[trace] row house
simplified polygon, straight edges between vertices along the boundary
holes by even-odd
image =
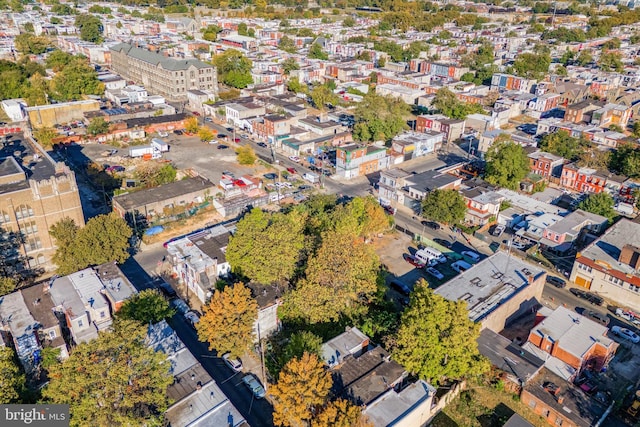
[[[543,231],[542,238],[539,242],[542,246],[556,253],[564,253],[571,249],[577,244],[581,243],[585,236],[589,233],[599,234],[605,229],[608,224],[608,218],[578,209],[548,227]]]
[[[565,159],[559,156],[549,153],[541,151],[536,151],[528,155],[530,169],[531,173],[541,176],[548,180],[553,178],[560,179],[562,172],[562,167],[565,161]]]
[[[592,112],[591,124],[606,128],[610,127],[612,125],[616,125],[623,129],[627,127],[628,122],[631,117],[632,108],[627,106],[609,103],[600,108]]]
[[[224,197],[227,198],[235,197],[239,195],[246,195],[251,197],[257,194],[261,193],[262,183],[260,179],[247,175],[242,176],[237,179],[227,175],[223,174],[219,182],[219,186],[224,192]]]
[[[266,139],[286,136],[290,133],[294,118],[288,115],[279,115],[273,114],[264,116],[253,122],[253,131],[258,137]]]
[[[444,133],[428,130],[424,132],[414,132],[410,131],[401,133],[392,140],[392,151],[391,155],[397,155],[400,162],[427,155],[432,153],[441,149],[444,137]]]
[[[421,89],[412,89],[408,87],[402,85],[390,84],[378,84],[376,87],[376,93],[383,96],[391,96],[400,99],[407,104],[414,105],[418,102],[417,101],[424,93]]]
[[[257,50],[258,42],[256,38],[235,34],[231,34],[219,37],[220,43],[226,46],[234,48],[242,49],[246,51],[253,51]]]
[[[583,167],[585,168],[578,167],[574,162],[570,164],[564,165],[561,177],[561,185],[564,187],[577,192],[586,193],[599,193],[604,191],[607,179],[605,175],[595,169]]]
[[[433,62],[418,58],[416,59],[412,59],[409,64],[409,69],[412,71],[447,79],[460,80],[461,76],[470,71],[469,68],[451,64]]]
[[[298,70],[291,70],[290,74],[290,78],[296,78],[301,83],[306,83],[323,82],[325,74],[326,68],[321,67],[316,64],[307,66],[302,67]]]
[[[538,96],[529,102],[527,108],[531,111],[540,114],[551,110],[555,108],[559,105],[560,97],[558,94],[549,93]]]
[[[491,85],[491,90],[505,91],[506,90],[516,90],[521,92],[530,93],[536,84],[535,80],[502,73],[497,73],[492,76]]]
[[[274,71],[259,71],[251,70],[251,76],[254,84],[258,85],[269,84],[281,84],[283,81],[283,77],[281,73]]]
[[[230,103],[225,105],[225,118],[228,124],[233,124],[241,128],[247,128],[247,121],[252,118],[263,116],[266,112],[265,106],[253,102],[253,98],[249,98],[250,101],[244,102],[241,97],[237,102]]]
[[[505,200],[504,196],[493,191],[483,192],[476,188],[463,190],[461,192],[464,198],[467,209],[465,215],[465,223],[474,226],[484,226],[497,220],[501,203]]]
[[[386,84],[400,86],[413,90],[423,90],[430,82],[430,77],[423,75],[416,75],[406,76],[400,77],[395,74],[389,73],[377,72],[377,85],[381,85]]]
[[[373,173],[388,168],[389,164],[389,159],[386,147],[370,146],[363,146],[355,144],[344,146],[336,148],[336,175],[340,177],[348,179]]]
[[[324,136],[335,135],[343,132],[346,128],[338,122],[330,120],[322,120],[321,117],[309,117],[305,118],[298,119],[297,126],[304,130],[312,133],[319,136]]]
[[[626,134],[615,131],[602,131],[600,128],[596,128],[591,132],[582,133],[586,138],[602,147],[614,149],[629,139]]]
[[[444,141],[451,143],[461,138],[465,129],[465,120],[461,119],[452,119],[440,114],[436,114],[432,115],[421,115],[416,118],[416,132],[424,132],[428,130],[433,131],[444,133]]]
[[[591,123],[593,112],[602,108],[605,104],[604,102],[595,100],[587,99],[567,106],[565,110],[564,120],[573,123]]]

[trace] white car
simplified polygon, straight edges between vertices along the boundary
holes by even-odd
[[[185,321],[186,320],[195,330],[196,326],[196,325],[199,321],[200,317],[198,313],[194,311],[190,311],[184,314]]]
[[[300,158],[296,156],[291,156],[288,158],[292,161],[297,163],[300,162]]]
[[[167,137],[169,136],[168,132],[158,132],[158,135],[161,137]]]
[[[177,298],[170,301],[170,306],[175,309],[177,313],[184,315],[188,312],[190,311],[190,307],[181,299]]]
[[[494,236],[498,236],[502,235],[502,234],[505,230],[505,226],[503,225],[499,225],[494,229],[493,234]]]
[[[217,144],[218,142],[218,140],[213,139],[215,140],[210,140],[208,143],[208,144],[213,145]]]
[[[426,269],[427,273],[428,273],[433,276],[439,280],[442,280],[444,277],[445,276],[436,269],[432,267],[430,267]]]
[[[472,251],[463,251],[460,253],[473,261],[474,263],[479,261],[480,259],[480,255]]]
[[[243,366],[241,360],[238,358],[231,358],[231,354],[228,352],[229,353],[225,353],[222,357],[223,362],[231,369],[235,372],[240,372],[243,370]]]
[[[615,314],[620,317],[630,322],[632,322],[635,318],[631,313],[627,312],[620,308],[617,308]]]
[[[263,398],[266,394],[265,390],[258,380],[251,374],[246,374],[242,379],[243,383],[251,390],[254,396],[258,399]]]
[[[613,334],[629,340],[630,341],[634,343],[639,343],[640,341],[640,336],[639,336],[630,330],[626,328],[623,328],[618,326],[614,326],[610,329]]]

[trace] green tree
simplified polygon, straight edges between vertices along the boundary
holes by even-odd
[[[342,21],[342,26],[345,27],[354,27],[356,24],[356,20],[349,16]]]
[[[87,14],[77,15],[75,22],[75,26],[80,29],[80,38],[85,41],[93,43],[100,43],[102,40],[102,35],[103,27],[100,18],[95,15]]]
[[[313,43],[309,49],[309,52],[308,57],[312,59],[328,60],[328,54],[323,50],[321,45],[318,43]]]
[[[240,165],[253,165],[257,161],[257,157],[252,147],[248,145],[244,146],[241,146],[236,149],[237,160]]]
[[[74,61],[75,57],[68,53],[57,49],[52,52],[48,54],[46,60],[46,64],[47,68],[50,68],[57,72],[61,71],[64,67]]]
[[[500,142],[493,145],[486,154],[486,161],[487,159],[485,178],[488,183],[510,189],[517,189],[520,182],[527,174],[529,170],[529,163],[528,158],[522,146],[512,142]]]
[[[208,304],[203,307],[203,314],[196,326],[199,339],[209,344],[210,350],[217,350],[218,354],[230,352],[233,357],[239,357],[251,348],[254,341],[253,327],[258,315],[258,304],[251,295],[250,289],[240,282],[234,285],[225,287],[222,291],[216,290]]]
[[[407,128],[406,119],[410,112],[410,106],[401,100],[393,97],[378,95],[370,91],[357,106],[354,113],[356,123],[354,127],[353,135],[356,140],[361,141],[375,141],[380,140],[389,141],[403,130]]]
[[[300,67],[298,63],[295,59],[291,57],[286,59],[282,62],[283,71],[285,75],[289,75],[291,71],[300,69]]]
[[[119,320],[114,325],[113,332],[102,332],[97,339],[76,346],[64,362],[49,367],[49,382],[41,393],[46,402],[70,405],[70,426],[105,425],[161,425],[162,417],[168,406],[167,388],[173,383],[174,379],[170,372],[171,364],[164,353],[154,351],[147,346],[146,337],[146,328],[133,321]]]
[[[76,9],[70,5],[69,4],[57,3],[57,2],[51,7],[51,12],[61,16],[66,16],[73,15],[76,13]]]
[[[380,266],[378,257],[372,247],[353,234],[341,232],[330,231],[323,234],[321,245],[315,254],[309,259],[304,278],[299,281],[295,289],[286,294],[283,309],[283,316],[293,319],[302,319],[310,323],[336,321],[342,316],[353,318],[367,311],[367,304],[377,291],[377,272]]]
[[[451,225],[460,223],[464,219],[466,212],[466,205],[463,198],[457,190],[444,190],[436,189],[428,194],[422,202],[422,213],[424,217],[442,223]]]
[[[121,263],[129,259],[129,239],[132,235],[132,231],[125,221],[116,214],[111,214],[95,216],[89,220],[84,228],[80,229],[73,220],[66,218],[51,226],[50,233],[56,240],[57,248],[53,258],[54,263],[58,266],[58,274],[65,275],[82,269],[88,266],[101,264],[115,261]]]
[[[477,104],[465,103],[458,100],[455,94],[447,88],[443,87],[437,91],[433,101],[433,106],[444,115],[454,119],[465,119],[469,114],[478,113],[483,113],[485,112],[481,104]]]
[[[314,106],[318,109],[323,111],[326,110],[328,104],[333,104],[337,103],[337,96],[326,84],[317,86],[311,91],[311,96]]]
[[[53,128],[46,127],[35,130],[33,134],[36,141],[45,148],[51,148],[53,143],[53,139],[59,135]]]
[[[17,285],[17,284],[16,280],[12,277],[10,277],[0,276],[0,297],[8,294],[12,292],[16,289]]]
[[[458,379],[472,375],[482,374],[488,370],[490,364],[479,354],[477,342],[480,332],[480,324],[470,321],[466,301],[450,301],[435,293],[422,279],[416,286],[411,296],[410,303],[401,316],[400,327],[397,334],[396,348],[393,354],[394,358],[410,372],[432,383],[438,383],[445,379]],[[418,341],[422,345],[415,345]]]
[[[581,66],[585,66],[590,63],[593,62],[593,57],[589,51],[587,50],[581,50],[576,59],[576,63]]]
[[[287,83],[287,87],[289,91],[296,93],[305,93],[307,92],[307,88],[299,82],[298,78],[290,78]]]
[[[539,54],[535,53],[526,52],[519,55],[514,62],[513,67],[513,72],[520,77],[525,77],[531,79],[541,80],[548,72],[551,61],[550,55],[543,53]]]
[[[292,427],[303,426],[308,426],[315,417],[315,410],[326,403],[332,383],[331,374],[325,369],[324,364],[315,354],[304,353],[300,359],[293,359],[287,363],[279,375],[278,382],[271,387],[270,392],[273,398],[274,411],[273,416],[275,425]]]
[[[267,284],[291,279],[296,271],[296,265],[300,261],[305,243],[305,237],[303,233],[306,215],[297,211],[289,214],[279,213],[268,214],[255,207],[251,212],[244,216],[242,220],[237,224],[236,231],[230,238],[226,253],[226,258],[233,267],[235,272],[260,283]]]
[[[203,31],[203,39],[209,41],[216,41],[217,37],[217,35],[224,30],[220,27],[216,25],[210,25],[205,29]]]
[[[618,213],[614,209],[614,199],[608,194],[603,192],[590,195],[578,205],[578,209],[606,217],[609,221],[611,223]]]
[[[640,174],[640,151],[633,143],[620,144],[617,149],[612,154],[610,160],[609,168],[615,171],[631,178],[637,178]]]
[[[173,165],[153,162],[147,162],[137,167],[135,172],[135,176],[141,183],[144,188],[151,188],[170,183],[175,181],[177,175],[177,171]]]
[[[237,31],[239,35],[246,36],[247,36],[248,32],[248,27],[246,23],[244,22],[240,22],[238,25]]]
[[[223,53],[215,56],[212,62],[217,68],[221,81],[230,86],[241,89],[246,87],[253,82],[251,75],[252,62],[243,54],[239,51],[234,49],[229,49]]]
[[[624,65],[622,61],[622,57],[621,53],[612,51],[605,51],[601,54],[600,59],[598,64],[601,70],[606,71],[611,71],[622,72],[624,68]]]
[[[118,317],[136,321],[144,325],[153,324],[165,319],[170,318],[175,312],[169,305],[168,301],[164,297],[157,289],[146,289],[126,300],[118,312]]]
[[[575,160],[579,158],[580,154],[590,147],[589,141],[571,137],[567,131],[563,130],[557,132],[544,135],[540,141],[539,146],[542,150],[565,158],[569,160]]]
[[[87,133],[93,136],[98,136],[96,135],[104,134],[108,132],[110,127],[109,122],[105,121],[103,117],[97,117],[92,119],[87,127]]]
[[[24,94],[24,98],[28,106],[34,106],[43,105],[47,103],[47,94],[49,90],[48,83],[40,74],[33,74],[29,79],[29,83],[27,88]]]
[[[102,95],[104,91],[104,85],[97,79],[97,73],[93,67],[88,64],[85,60],[78,58],[63,68],[60,72],[56,74],[52,81],[53,96],[58,100],[63,101],[79,100],[85,95]]]
[[[25,378],[16,362],[16,356],[11,347],[0,347],[0,404],[19,403],[20,392],[22,391],[25,383]]]
[[[45,37],[40,36],[36,36],[31,33],[22,33],[15,37],[14,41],[16,49],[21,53],[26,55],[31,54],[38,55],[44,53],[50,46],[49,40]]]
[[[291,38],[286,35],[284,35],[280,40],[278,44],[278,47],[283,50],[290,53],[294,53],[298,50],[294,42]]]

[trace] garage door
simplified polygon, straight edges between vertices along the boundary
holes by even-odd
[[[587,289],[590,289],[590,284],[591,284],[590,280],[583,278],[579,276],[576,276],[575,281],[576,284]]]

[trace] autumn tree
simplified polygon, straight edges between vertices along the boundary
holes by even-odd
[[[52,365],[48,369],[50,381],[42,391],[42,395],[46,402],[70,405],[70,426],[143,425],[161,425],[162,417],[168,406],[167,388],[173,383],[174,379],[170,373],[171,365],[164,353],[156,352],[148,347],[146,340],[146,328],[133,321],[119,319],[111,332],[103,332],[94,340],[80,344],[73,349],[68,359],[61,363]]]
[[[83,228],[79,228],[72,219],[66,218],[54,224],[49,231],[56,241],[57,248],[53,258],[54,263],[58,266],[58,274],[64,275],[72,273],[92,265],[97,265],[109,262],[125,262],[129,257],[129,239],[132,235],[132,231],[125,221],[115,213],[92,217]]]
[[[257,157],[252,147],[248,145],[244,146],[241,146],[236,149],[237,159],[238,163],[242,165],[253,165],[257,161]]]
[[[422,202],[422,213],[424,217],[432,220],[438,222],[451,225],[460,223],[464,219],[466,212],[466,205],[462,196],[457,190],[444,190],[436,189],[428,194]]]
[[[585,211],[606,217],[609,220],[610,224],[617,215],[617,213],[614,209],[614,199],[607,193],[602,192],[602,193],[591,194],[578,205],[578,209],[581,209]]]
[[[374,427],[362,413],[362,408],[351,403],[347,400],[343,399],[338,399],[328,403],[318,415],[311,420],[311,427]]]
[[[194,134],[198,132],[199,130],[199,126],[198,119],[195,117],[191,117],[187,119],[186,119],[184,123],[185,123],[185,131],[188,133]]]
[[[45,128],[40,128],[34,131],[33,134],[34,139],[42,146],[45,148],[50,148],[53,144],[53,139],[57,137],[58,133],[52,128],[48,127],[43,127]]]
[[[170,183],[175,181],[177,175],[177,171],[173,165],[154,162],[147,162],[137,167],[134,176],[140,182],[143,187],[151,188]]]
[[[479,353],[477,343],[480,332],[480,325],[470,320],[466,301],[450,301],[439,295],[435,294],[426,281],[421,280],[414,288],[409,305],[402,314],[396,342],[396,348],[393,354],[394,358],[410,372],[427,381],[437,383],[445,379],[456,379],[485,372],[489,366],[487,362]]]
[[[236,231],[230,238],[226,253],[226,257],[235,272],[252,280],[265,284],[291,279],[301,258],[305,238],[303,233],[306,215],[295,211],[288,214],[280,213],[267,213],[255,207],[253,210],[243,217],[236,227]]]
[[[295,289],[289,292],[285,298],[283,313],[286,317],[305,320],[311,323],[318,323],[338,320],[342,316],[353,317],[366,311],[368,302],[377,290],[376,280],[379,267],[379,260],[373,248],[366,244],[353,233],[329,231],[322,234],[322,242],[318,250],[308,261],[304,279],[300,280]]]
[[[16,279],[12,277],[0,276],[0,297],[8,294],[12,292],[16,289],[17,285],[17,283]]]
[[[4,347],[0,347],[0,404],[19,403],[20,392],[21,392],[25,382],[25,378],[16,362],[16,358],[15,353],[12,348],[3,346]]]
[[[517,189],[520,182],[529,172],[529,163],[528,158],[522,146],[513,142],[499,142],[492,145],[486,154],[486,169],[485,178],[490,184],[514,190]]]
[[[240,282],[234,285],[225,287],[222,291],[216,290],[209,303],[203,307],[203,314],[196,326],[199,339],[209,344],[210,350],[216,350],[220,355],[229,352],[235,357],[240,356],[249,349],[254,341],[253,327],[258,315],[258,304],[251,295],[250,289]]]
[[[164,319],[170,318],[174,314],[174,310],[170,307],[168,302],[158,290],[154,289],[146,289],[126,300],[120,309],[117,314],[120,318],[132,320],[139,322],[144,325],[152,323],[156,323]]]
[[[202,142],[204,142],[211,141],[214,137],[215,136],[212,130],[207,127],[201,127],[198,131],[198,136]]]
[[[271,387],[270,392],[273,398],[273,406],[274,410],[273,417],[275,425],[291,427],[308,426],[315,417],[316,410],[325,404],[333,381],[329,373],[324,367],[324,363],[314,354],[304,353],[301,358],[289,361],[280,373],[276,384]]]

